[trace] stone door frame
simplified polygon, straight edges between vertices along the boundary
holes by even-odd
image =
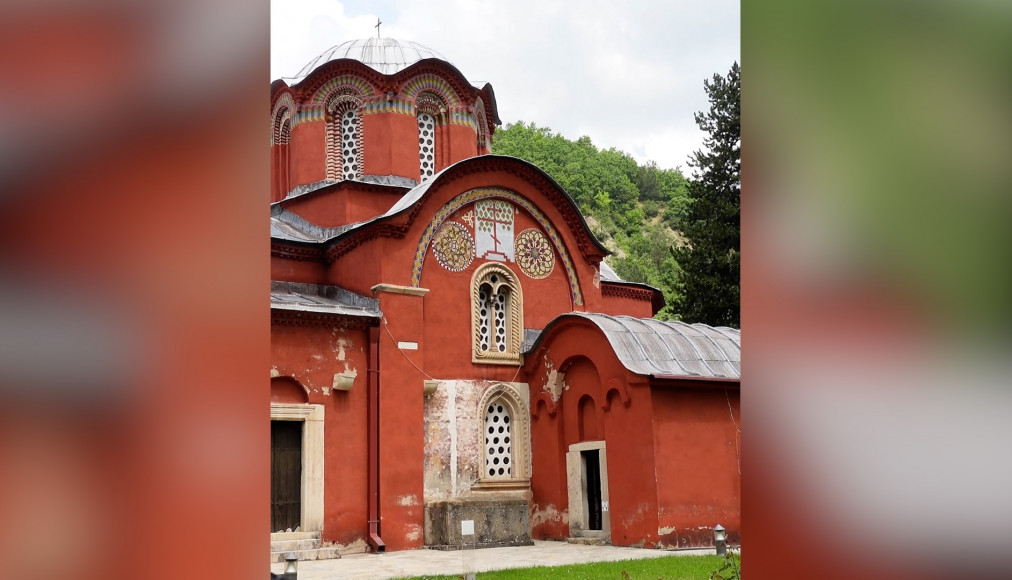
[[[610,511],[606,445],[605,441],[587,441],[570,445],[566,455],[569,525],[571,537],[603,538],[610,543]],[[581,451],[598,450],[601,487],[602,515],[602,530],[588,530],[589,512],[585,467]]]
[[[317,404],[300,404],[270,403],[270,421],[299,421],[303,423],[302,436],[302,467],[300,532],[322,532],[324,516],[324,406]],[[272,537],[284,534],[272,533]]]

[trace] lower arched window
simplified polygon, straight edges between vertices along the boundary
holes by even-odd
[[[513,473],[512,447],[513,443],[512,420],[508,404],[498,398],[487,406],[485,417],[485,463],[483,477],[494,479],[499,478],[511,478]]]

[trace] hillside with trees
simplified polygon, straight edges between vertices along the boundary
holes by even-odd
[[[688,162],[699,173],[690,181],[677,169],[662,169],[653,162],[639,165],[631,156],[615,149],[599,149],[585,136],[573,141],[544,127],[518,122],[495,131],[492,153],[514,156],[532,162],[552,176],[575,200],[596,237],[613,253],[604,260],[625,280],[649,284],[663,290],[666,305],[655,318],[699,322],[715,326],[740,327],[740,66],[735,62],[725,78],[719,75],[703,82],[711,108],[695,114],[696,124],[707,133],[703,149],[693,153]]]
[[[686,241],[680,232],[685,226],[689,207],[688,181],[678,169],[662,169],[653,162],[640,165],[629,155],[616,149],[599,149],[585,136],[573,141],[544,127],[520,122],[506,125],[495,132],[492,153],[513,156],[532,162],[553,177],[573,198],[585,216],[595,236],[613,253],[605,261],[625,280],[647,283],[663,290],[667,306],[656,316],[663,319],[677,319],[674,306],[679,298],[677,265],[671,250]]]

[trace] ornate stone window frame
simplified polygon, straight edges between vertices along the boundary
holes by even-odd
[[[362,114],[362,98],[349,89],[339,90],[330,95],[326,102],[326,178],[333,180],[345,180],[344,174],[342,128],[342,118],[347,111],[356,111],[356,153],[357,169],[355,173],[355,178],[363,175],[364,155],[364,140]]]
[[[324,406],[319,404],[302,404],[270,403],[270,421],[299,421],[303,423],[302,440],[302,471],[300,532],[319,532],[323,531],[324,513]],[[276,534],[277,539],[283,539],[284,533]]]
[[[521,350],[523,329],[523,299],[522,290],[516,276],[504,265],[495,262],[485,264],[476,269],[471,282],[472,362],[479,364],[499,364],[518,365],[523,363]],[[506,348],[503,353],[493,349],[493,343],[489,344],[489,350],[483,349],[481,344],[480,311],[481,306],[479,296],[481,285],[488,285],[491,289],[491,296],[495,296],[501,287],[509,288],[509,299],[506,308]],[[494,322],[494,315],[489,312],[489,318]]]
[[[530,415],[528,398],[522,390],[523,384],[497,383],[486,390],[478,404],[476,415],[480,428],[476,434],[478,445],[482,450],[479,460],[478,471],[479,477],[477,482],[472,485],[472,490],[493,490],[530,489],[531,463],[530,432]],[[501,404],[507,408],[512,421],[512,445],[511,454],[512,472],[509,477],[500,476],[489,477],[485,471],[487,448],[485,444],[485,418],[488,407],[493,404]]]

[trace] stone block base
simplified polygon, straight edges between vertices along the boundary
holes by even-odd
[[[503,498],[499,499],[465,499],[431,502],[425,506],[425,545],[430,548],[451,550],[466,547],[482,548],[533,545],[530,535],[530,524],[528,500],[519,498]],[[475,536],[462,537],[461,522],[465,520],[473,520]]]

